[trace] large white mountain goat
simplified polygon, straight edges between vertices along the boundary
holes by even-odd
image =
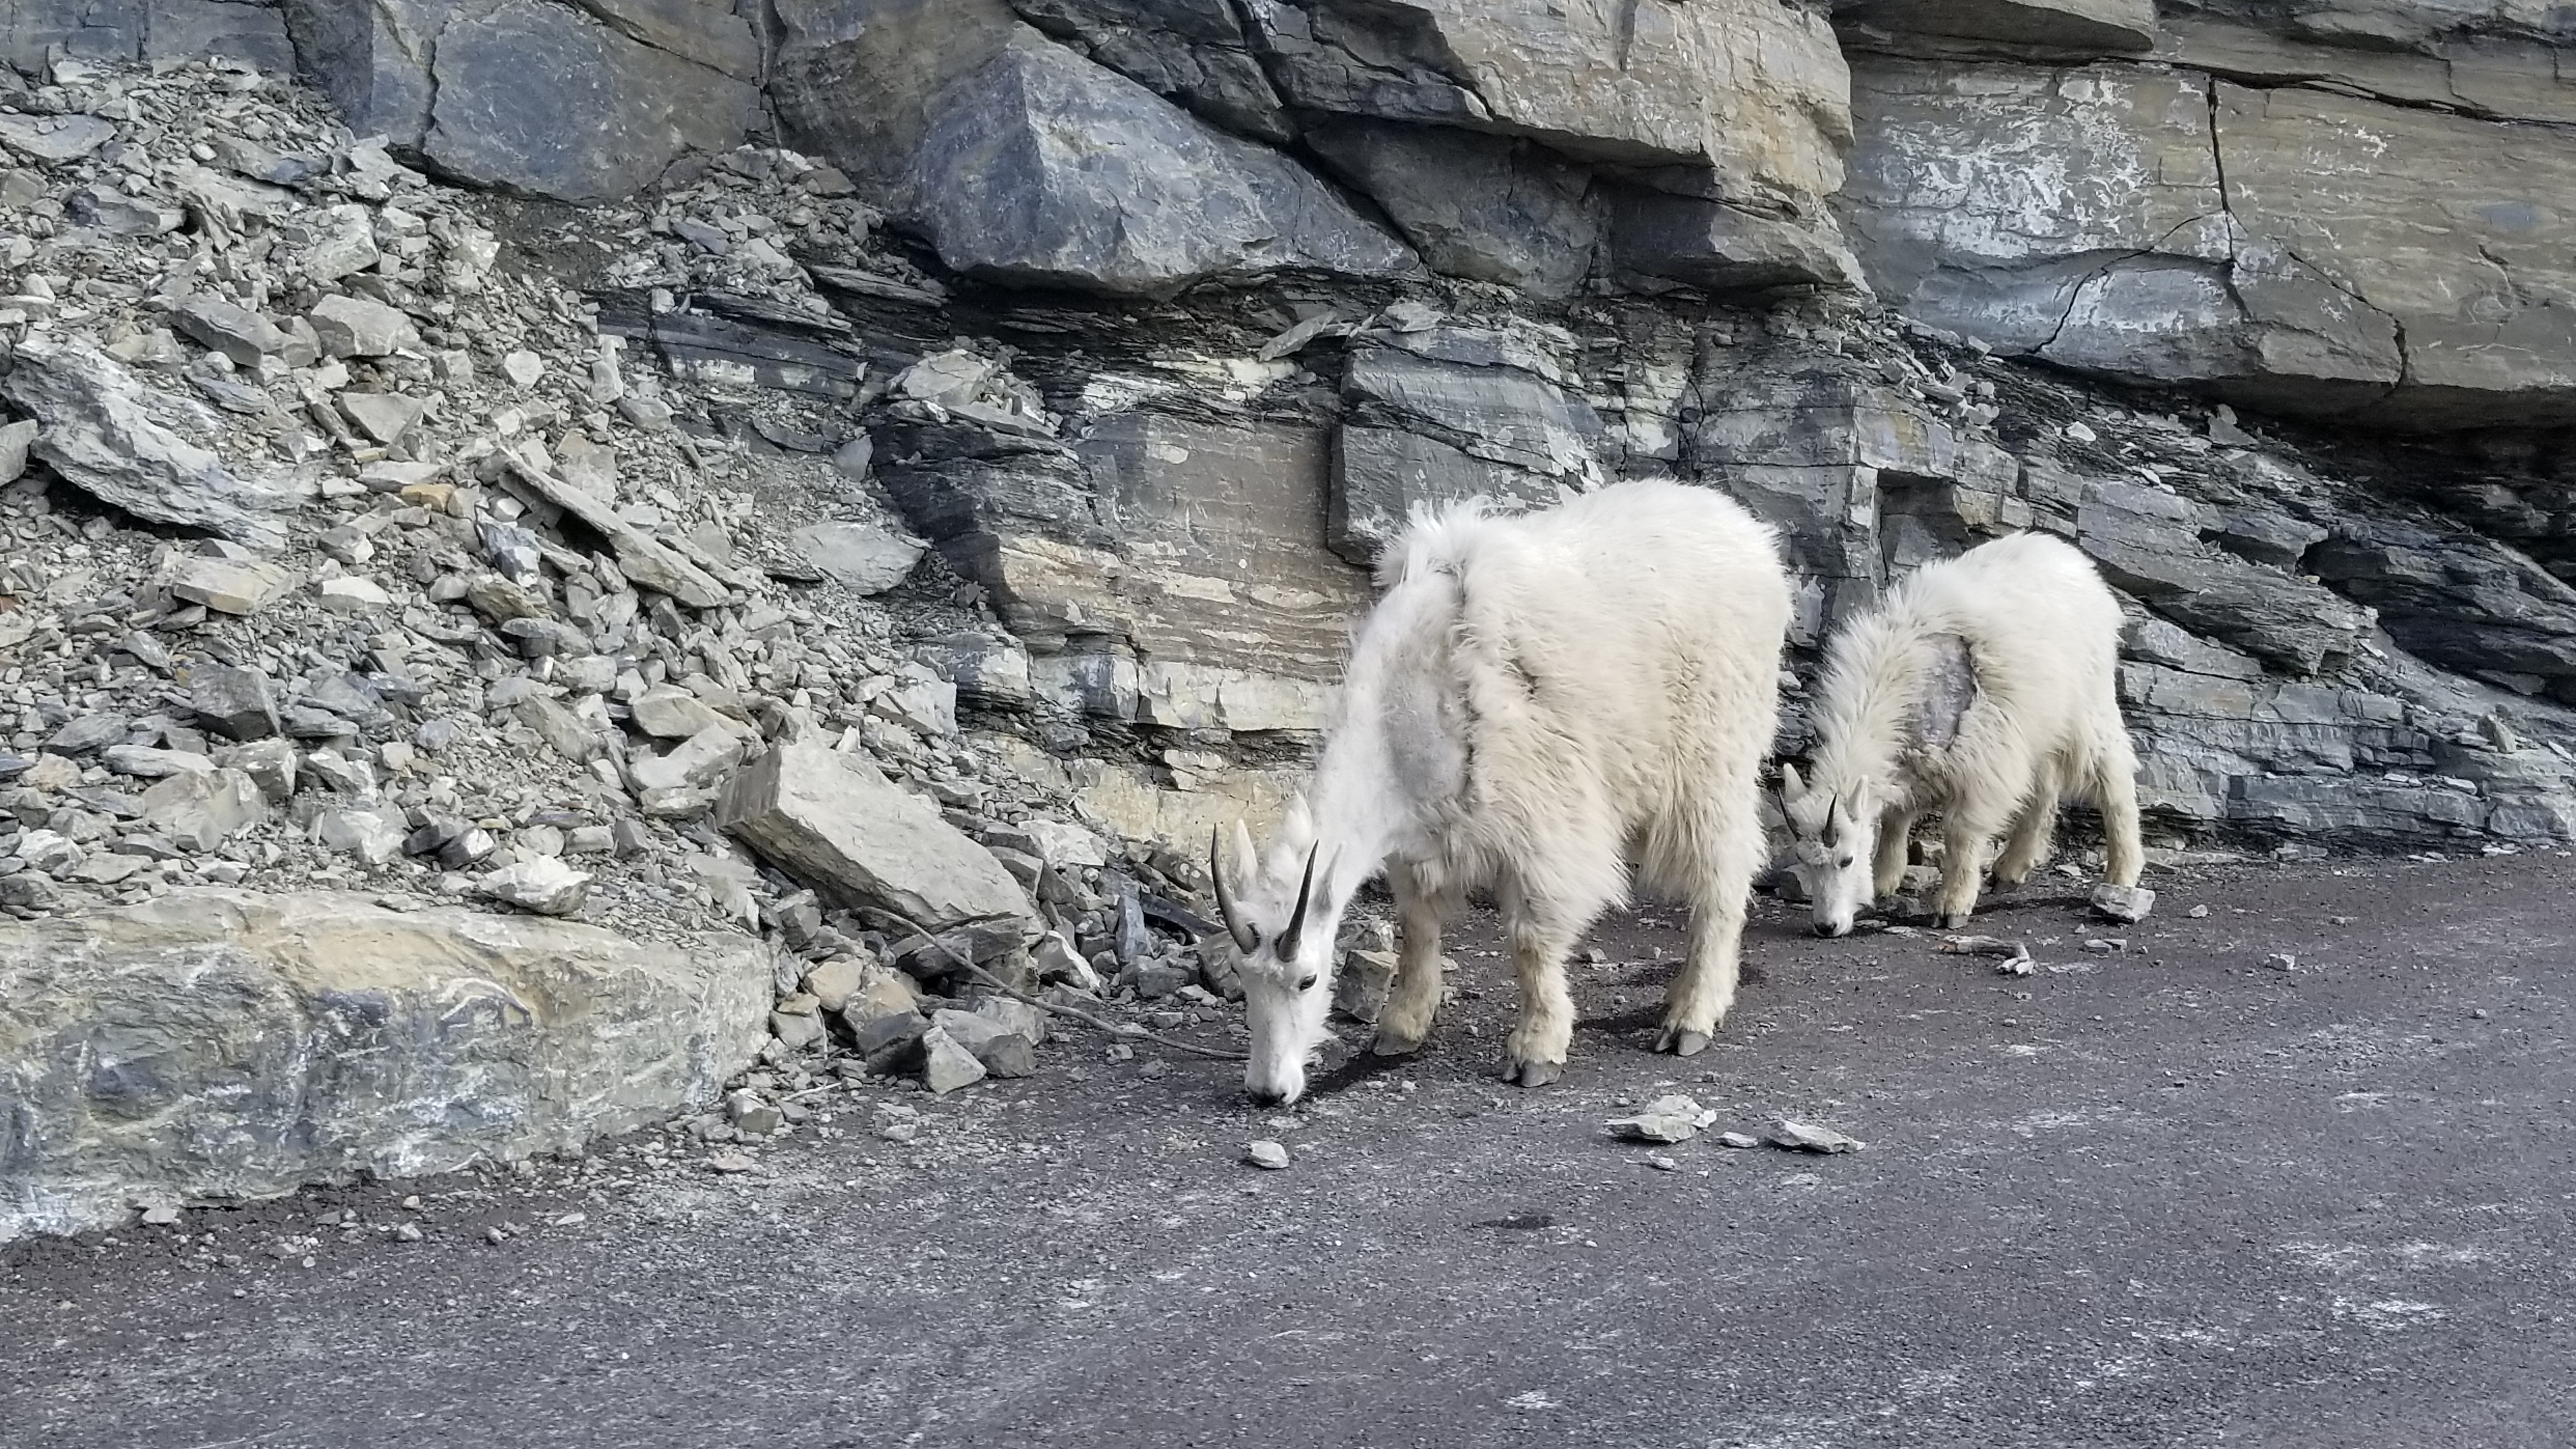
[[[1354,892],[1384,869],[1399,914],[1399,965],[1372,1044],[1377,1054],[1409,1054],[1424,1041],[1440,998],[1440,933],[1472,887],[1491,886],[1507,924],[1522,1000],[1506,1049],[1505,1078],[1533,1088],[1561,1077],[1574,1024],[1562,960],[1597,914],[1626,897],[1632,857],[1648,886],[1692,906],[1691,953],[1670,986],[1658,1049],[1690,1055],[1704,1048],[1734,1000],[1739,940],[1751,882],[1764,856],[1758,772],[1776,732],[1778,662],[1792,605],[1774,534],[1736,503],[1707,489],[1632,481],[1523,516],[1488,516],[1477,503],[1416,516],[1380,558],[1381,600],[1363,623],[1316,773],[1260,861],[1240,821],[1229,850],[1211,840],[1211,868],[1225,925],[1237,949],[1252,1041],[1245,1090],[1261,1102],[1292,1102],[1304,1092],[1310,1056],[1325,1038],[1339,922]]]
[[[1843,936],[1860,906],[1895,893],[1906,869],[1912,830],[1920,817],[1938,812],[1945,822],[1937,914],[1948,927],[1963,925],[1975,909],[1985,851],[1996,833],[2011,828],[1994,873],[2000,883],[2017,884],[2048,856],[2062,796],[2098,805],[2106,828],[2109,881],[2134,887],[2143,864],[2134,783],[2137,761],[2116,698],[2117,641],[2124,622],[2116,600],[2078,549],[2046,535],[2023,533],[1990,542],[1904,579],[1875,612],[1849,625],[1832,643],[1817,700],[1810,775],[1783,766],[1782,798],[1818,933]]]

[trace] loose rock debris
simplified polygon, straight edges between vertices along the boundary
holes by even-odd
[[[1257,1168],[1274,1171],[1287,1169],[1291,1164],[1291,1157],[1287,1149],[1275,1140],[1263,1139],[1250,1142],[1244,1148],[1243,1159],[1246,1163]]]
[[[2090,898],[2092,908],[2107,919],[2132,924],[2145,920],[2153,908],[2157,892],[2143,887],[2125,887],[2106,882],[2095,888]]]
[[[1607,1123],[1608,1131],[1623,1139],[1668,1144],[1688,1141],[1715,1120],[1717,1112],[1703,1107],[1690,1096],[1672,1094],[1655,1099],[1632,1116]]]
[[[1945,953],[2003,957],[1996,967],[1999,974],[2027,976],[2032,974],[2036,964],[2025,942],[1981,935],[1944,937],[1936,948]]]
[[[1859,1150],[1867,1145],[1863,1142],[1827,1127],[1780,1118],[1768,1139],[1773,1145],[1794,1150],[1824,1154],[1840,1154]]]

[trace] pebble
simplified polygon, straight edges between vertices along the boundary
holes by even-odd
[[[1287,1148],[1275,1140],[1261,1139],[1248,1142],[1243,1151],[1243,1161],[1257,1168],[1274,1171],[1287,1169],[1291,1164],[1291,1157]]]

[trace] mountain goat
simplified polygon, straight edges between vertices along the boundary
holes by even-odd
[[[1372,1044],[1379,1055],[1409,1054],[1423,1043],[1440,998],[1440,933],[1471,887],[1491,885],[1505,918],[1521,991],[1519,1019],[1506,1044],[1505,1079],[1536,1088],[1561,1077],[1574,1023],[1562,958],[1598,913],[1626,897],[1631,857],[1649,885],[1693,907],[1691,953],[1669,988],[1658,1050],[1700,1052],[1732,1004],[1748,889],[1763,856],[1757,773],[1776,731],[1777,675],[1791,601],[1774,534],[1736,503],[1711,491],[1670,483],[1632,481],[1520,517],[1487,516],[1476,503],[1416,516],[1380,559],[1382,598],[1360,628],[1337,711],[1309,789],[1293,803],[1262,864],[1239,821],[1229,851],[1210,841],[1219,910],[1236,950],[1252,1038],[1245,1090],[1265,1103],[1301,1096],[1310,1055],[1326,1036],[1338,924],[1353,893],[1384,869],[1400,923],[1399,965]]]
[[[1937,913],[1947,927],[1963,925],[1975,908],[1984,849],[2009,823],[2011,834],[1994,868],[2000,883],[2019,883],[2048,855],[2062,795],[2098,804],[2104,819],[2110,882],[2134,887],[2143,863],[2133,779],[2138,766],[2116,698],[2117,643],[2123,620],[2117,601],[2077,549],[2047,535],[2023,533],[1990,542],[1904,579],[1875,613],[1850,625],[1833,641],[1816,705],[1817,741],[1808,778],[1784,765],[1781,793],[1819,934],[1845,935],[1862,903],[1894,893],[1903,878],[1913,826],[1925,813],[1943,814],[1945,838]]]

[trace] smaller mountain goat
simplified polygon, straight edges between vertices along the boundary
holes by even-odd
[[[2124,622],[2116,600],[2081,552],[2056,538],[2028,533],[2004,537],[1922,570],[1900,583],[1876,612],[1850,625],[1833,641],[1817,701],[1810,777],[1784,765],[1782,795],[1819,934],[1846,935],[1860,906],[1899,888],[1917,818],[1936,811],[1946,817],[1938,914],[1945,926],[1963,926],[1975,908],[1984,850],[2009,823],[2012,831],[1994,870],[2000,883],[2019,883],[2048,855],[2062,795],[2095,802],[2104,816],[2110,882],[2134,887],[2143,863],[2133,779],[2138,765],[2116,699],[2117,640]]]
[[[1245,1090],[1266,1103],[1297,1099],[1311,1054],[1325,1037],[1339,920],[1358,887],[1385,869],[1400,918],[1399,966],[1373,1042],[1378,1054],[1408,1054],[1425,1040],[1440,996],[1440,933],[1470,888],[1491,884],[1508,926],[1521,992],[1519,1020],[1506,1045],[1506,1078],[1534,1088],[1561,1077],[1573,1024],[1562,959],[1596,915],[1626,897],[1631,856],[1649,885],[1693,907],[1691,954],[1669,987],[1659,1050],[1701,1051],[1732,1004],[1749,886],[1763,855],[1758,772],[1776,731],[1777,677],[1791,600],[1774,534],[1733,501],[1698,487],[1639,481],[1613,486],[1531,516],[1488,517],[1474,504],[1416,517],[1380,560],[1381,599],[1362,626],[1311,789],[1292,805],[1263,863],[1239,822],[1230,851],[1210,842],[1220,913],[1238,950],[1252,1041]]]

